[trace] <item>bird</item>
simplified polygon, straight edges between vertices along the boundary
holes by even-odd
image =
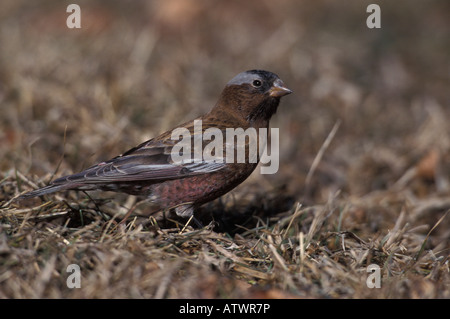
[[[247,179],[256,168],[259,158],[252,161],[247,156],[243,162],[226,161],[225,154],[219,150],[213,159],[199,158],[192,148],[179,149],[180,139],[174,139],[174,133],[181,130],[191,133],[187,143],[193,142],[209,128],[225,134],[228,128],[256,129],[269,128],[269,121],[276,112],[282,97],[292,92],[275,73],[263,70],[250,70],[238,74],[227,83],[214,107],[206,114],[167,131],[109,160],[101,162],[80,172],[55,179],[45,187],[20,195],[20,199],[35,197],[60,191],[71,190],[87,191],[92,190],[113,191],[146,197],[157,210],[148,214],[163,210],[171,210],[181,217],[192,217],[196,208],[227,193]],[[179,155],[192,155],[193,160],[175,161],[173,157],[175,153]],[[201,131],[196,130],[195,125],[201,122]],[[250,143],[247,139],[244,148],[248,149]]]

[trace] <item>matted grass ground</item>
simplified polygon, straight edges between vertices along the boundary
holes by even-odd
[[[449,298],[450,200],[450,79],[449,70],[450,34],[449,3],[444,1],[411,1],[381,2],[382,29],[372,30],[365,26],[367,1],[316,1],[310,4],[296,1],[122,1],[118,2],[78,1],[82,11],[82,29],[70,30],[65,27],[67,1],[1,1],[0,12],[0,298]],[[255,67],[276,72],[295,93],[285,98],[271,124],[280,129],[280,171],[272,176],[255,173],[233,192],[201,208],[196,214],[205,227],[195,228],[170,216],[134,217],[121,221],[126,212],[145,212],[147,205],[138,198],[112,193],[65,192],[19,202],[13,197],[49,182],[52,178],[77,171],[121,153],[147,139],[211,109],[226,82],[236,74]],[[81,271],[81,289],[67,288],[68,265],[78,264]],[[368,288],[369,265],[380,266],[381,288]]]

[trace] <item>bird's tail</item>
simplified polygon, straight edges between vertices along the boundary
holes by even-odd
[[[18,199],[23,199],[35,197],[44,195],[63,190],[68,189],[67,185],[59,185],[51,184],[49,185],[39,189],[28,192],[19,196]]]

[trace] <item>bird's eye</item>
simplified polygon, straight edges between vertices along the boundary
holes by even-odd
[[[262,83],[260,80],[254,80],[252,83],[253,86],[256,87],[261,87]]]

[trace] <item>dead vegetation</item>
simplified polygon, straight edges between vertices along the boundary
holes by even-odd
[[[447,2],[382,3],[382,30],[370,30],[365,27],[366,5],[353,0],[343,9],[338,2],[326,1],[304,4],[293,1],[261,2],[256,6],[240,1],[169,1],[159,2],[111,3],[79,1],[83,14],[82,30],[67,30],[65,5],[54,1],[42,1],[39,5],[18,1],[0,3],[0,126],[0,298],[449,298],[450,202],[450,79],[448,73],[449,23]],[[199,210],[196,215],[205,227],[199,228],[163,214],[148,219],[137,216],[122,220],[129,211],[136,215],[147,208],[142,199],[111,193],[66,192],[20,202],[13,200],[18,194],[43,185],[54,178],[116,155],[166,129],[207,111],[214,103],[224,83],[240,71],[257,67],[277,72],[295,93],[283,102],[271,126],[280,128],[280,171],[274,175],[255,174],[233,192]],[[69,289],[67,266],[76,263],[81,269],[81,289]],[[368,288],[368,265],[380,266],[381,288]]]

